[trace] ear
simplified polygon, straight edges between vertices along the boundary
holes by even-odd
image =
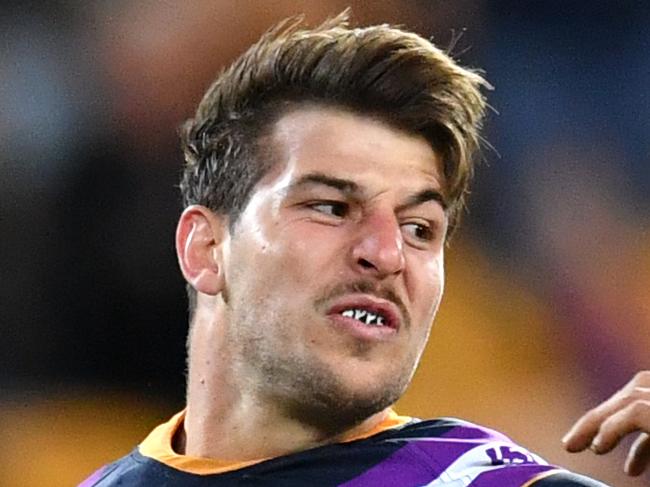
[[[221,292],[224,286],[224,277],[222,245],[228,234],[227,218],[215,214],[206,207],[198,205],[191,205],[184,210],[179,220],[176,232],[176,251],[180,267],[185,280],[199,292],[214,296]]]

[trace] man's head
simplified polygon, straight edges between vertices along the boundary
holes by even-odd
[[[479,89],[485,83],[480,76],[455,64],[448,56],[417,35],[385,26],[349,30],[341,17],[312,30],[300,30],[298,23],[282,25],[267,34],[218,78],[201,102],[195,118],[186,123],[182,133],[186,164],[181,185],[186,209],[180,221],[177,244],[182,270],[191,287],[191,306],[221,316],[220,335],[227,343],[231,370],[256,395],[281,406],[287,414],[323,428],[355,423],[389,405],[402,394],[417,364],[442,294],[444,243],[457,222],[471,174],[485,103]]]
[[[184,205],[200,204],[228,217],[233,226],[247,202],[256,184],[275,162],[264,137],[283,114],[304,102],[315,102],[377,117],[396,127],[425,137],[443,160],[449,204],[450,232],[456,226],[473,171],[473,157],[479,146],[479,131],[485,110],[485,100],[478,89],[488,84],[477,73],[460,67],[452,59],[429,42],[415,34],[384,25],[353,29],[347,28],[346,15],[342,15],[312,30],[300,30],[300,21],[285,22],[272,29],[218,77],[204,96],[194,117],[184,124],[181,134],[186,163],[180,185]]]

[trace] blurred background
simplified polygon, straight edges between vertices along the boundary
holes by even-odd
[[[630,480],[621,473],[625,447],[606,457],[564,454],[559,439],[579,415],[621,387],[637,370],[650,368],[650,10],[643,1],[400,0],[396,1],[284,0],[6,1],[0,7],[0,303],[0,486],[74,486],[101,465],[130,451],[153,427],[184,406],[186,316],[185,287],[175,262],[173,235],[181,207],[176,186],[182,161],[176,135],[178,124],[190,116],[213,77],[277,20],[303,12],[311,26],[351,5],[354,23],[399,23],[445,47],[455,42],[453,53],[466,65],[483,68],[494,87],[486,136],[494,148],[479,168],[467,217],[449,252],[447,293],[422,364],[411,389],[397,406],[400,413],[421,416],[458,416],[500,429],[547,459],[621,487],[647,486],[649,477]]]

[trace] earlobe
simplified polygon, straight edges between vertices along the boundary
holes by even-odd
[[[192,205],[184,210],[179,220],[176,233],[176,250],[180,268],[185,279],[190,284],[199,292],[213,296],[219,294],[224,287],[223,256],[222,249],[224,240],[227,236],[227,224],[224,217],[220,217],[204,206]]]

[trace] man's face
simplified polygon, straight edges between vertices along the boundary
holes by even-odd
[[[333,108],[305,107],[284,115],[276,124],[269,142],[278,165],[258,184],[224,252],[226,326],[238,382],[266,401],[271,401],[293,416],[321,427],[351,425],[389,406],[403,393],[412,376],[428,336],[444,288],[443,252],[448,218],[442,204],[444,183],[438,158],[423,138],[406,134],[376,120]]]

